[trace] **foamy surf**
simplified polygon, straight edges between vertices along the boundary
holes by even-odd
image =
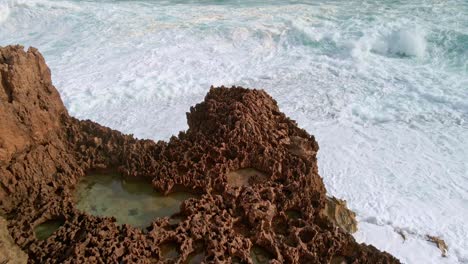
[[[4,3],[0,3],[0,24],[4,22],[8,17],[10,13],[10,10],[8,4]]]
[[[21,43],[39,48],[52,68],[53,79],[71,113],[80,118],[89,118],[114,128],[145,138],[166,139],[187,127],[184,115],[190,105],[200,102],[210,85],[240,85],[265,89],[277,99],[281,109],[311,133],[316,135],[321,147],[319,154],[320,172],[331,194],[346,199],[361,221],[357,239],[388,251],[407,263],[468,263],[468,227],[466,223],[468,194],[468,126],[466,122],[468,115],[468,4],[464,1],[419,1],[408,3],[398,3],[390,1],[306,2],[299,4],[245,2],[240,4],[205,1],[201,4],[184,1],[159,3],[154,1],[42,1],[7,1],[8,12],[1,8],[0,44]],[[441,257],[437,248],[423,239],[427,234],[439,236],[447,242],[449,249],[447,258]],[[408,240],[403,240],[396,230],[405,230]]]
[[[390,33],[373,46],[373,50],[383,53],[398,55],[403,56],[410,56],[423,57],[425,53],[427,44],[425,38],[425,34],[422,30],[417,28],[412,28],[408,29],[399,29]]]

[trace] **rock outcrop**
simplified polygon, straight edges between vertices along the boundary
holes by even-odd
[[[136,139],[90,121],[77,120],[69,115],[51,81],[50,72],[39,52],[31,47],[26,53],[21,46],[0,47],[0,208],[6,212],[9,232],[18,246],[28,253],[30,263],[196,263],[201,260],[205,263],[252,263],[251,251],[265,252],[264,256],[255,258],[270,263],[400,263],[394,257],[371,246],[357,243],[350,234],[333,224],[323,213],[327,200],[325,187],[318,173],[316,154],[319,148],[314,138],[279,111],[277,104],[266,92],[235,87],[229,88],[212,88],[203,102],[191,108],[187,116],[189,129],[166,142]],[[91,216],[76,209],[72,193],[78,181],[91,169],[116,169],[125,177],[137,177],[152,183],[155,189],[167,193],[182,188],[200,194],[200,199],[188,199],[181,205],[180,222],[175,224],[168,218],[157,218],[144,230],[127,225],[117,225],[113,218]],[[39,223],[59,218],[65,223],[47,239],[41,241],[36,238],[33,230]],[[177,248],[176,253],[166,254],[168,247]]]
[[[327,197],[325,206],[323,212],[333,224],[341,228],[351,234],[357,232],[357,222],[355,218],[355,213],[347,208],[346,201],[333,197]]]

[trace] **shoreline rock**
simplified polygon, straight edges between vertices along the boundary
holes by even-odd
[[[396,258],[369,245],[357,243],[351,235],[334,225],[323,213],[327,201],[326,190],[318,171],[316,153],[320,149],[315,139],[280,111],[275,100],[262,90],[252,90],[239,87],[210,89],[203,102],[191,107],[187,117],[189,129],[167,142],[137,139],[88,120],[79,120],[69,115],[51,81],[50,72],[41,54],[34,47],[25,52],[22,46],[0,47],[0,121],[0,208],[6,212],[10,234],[14,240],[28,255],[30,263],[156,263],[184,263],[194,254],[202,254],[204,263],[252,263],[251,248],[268,253],[270,263],[328,263],[337,261],[348,263],[400,263]],[[72,194],[78,180],[94,169],[117,169],[124,177],[136,177],[151,182],[154,188],[166,194],[181,188],[201,194],[199,199],[189,199],[182,203],[179,224],[173,225],[168,217],[156,219],[144,230],[127,225],[116,225],[115,219],[91,216],[76,209]],[[34,234],[34,228],[45,221],[61,218],[65,224],[46,240],[38,241]],[[245,171],[234,175],[230,185],[227,178],[230,173],[251,167],[262,173],[248,174],[249,179],[242,179]],[[178,250],[168,255],[164,252],[169,244]]]
[[[441,256],[443,257],[447,257],[448,247],[444,240],[439,237],[435,236],[427,235],[426,237],[428,241],[429,241],[435,244],[441,252]]]
[[[326,204],[323,210],[325,214],[328,218],[334,225],[339,227],[351,234],[355,233],[358,229],[357,222],[355,218],[356,214],[352,211],[347,208],[346,200],[342,200],[335,197],[326,197]]]

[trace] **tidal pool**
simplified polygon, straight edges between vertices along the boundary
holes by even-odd
[[[86,176],[78,185],[76,192],[77,209],[96,216],[115,217],[118,224],[129,224],[135,227],[143,228],[149,226],[154,219],[160,217],[169,217],[179,212],[181,203],[186,199],[198,197],[196,195],[188,192],[176,192],[165,196],[155,191],[150,183],[141,180],[127,179],[116,173],[109,173],[105,174],[94,174]]]
[[[34,230],[37,239],[40,240],[44,240],[48,238],[57,230],[64,224],[64,220],[60,219],[52,219],[38,225]]]
[[[251,253],[250,255],[254,264],[267,264],[273,257],[271,253],[259,246],[255,245],[251,248]]]

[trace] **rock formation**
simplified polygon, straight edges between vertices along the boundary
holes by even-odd
[[[229,88],[212,88],[203,102],[191,108],[187,116],[189,129],[166,142],[136,139],[90,121],[77,120],[69,115],[51,81],[50,72],[39,52],[31,47],[26,53],[21,46],[0,47],[0,209],[6,212],[9,232],[14,240],[29,256],[29,263],[196,263],[196,259],[202,259],[206,263],[253,263],[250,251],[254,248],[266,253],[262,261],[275,263],[400,263],[394,257],[371,246],[357,243],[350,234],[334,225],[323,213],[327,200],[325,187],[318,173],[316,154],[319,148],[314,138],[279,111],[277,104],[266,92],[235,87]],[[113,218],[91,216],[76,209],[72,193],[78,181],[91,169],[116,169],[125,177],[137,177],[152,183],[155,189],[167,193],[182,188],[200,194],[200,199],[188,199],[181,205],[180,222],[173,224],[168,217],[155,219],[151,225],[143,230],[127,225],[117,225]],[[59,218],[65,223],[46,240],[37,240],[33,230],[39,223]],[[166,254],[168,246],[177,248],[176,254]]]
[[[357,230],[357,222],[355,219],[355,213],[347,208],[346,201],[332,197],[327,197],[325,206],[323,212],[333,224],[337,226],[350,233],[355,233]]]

